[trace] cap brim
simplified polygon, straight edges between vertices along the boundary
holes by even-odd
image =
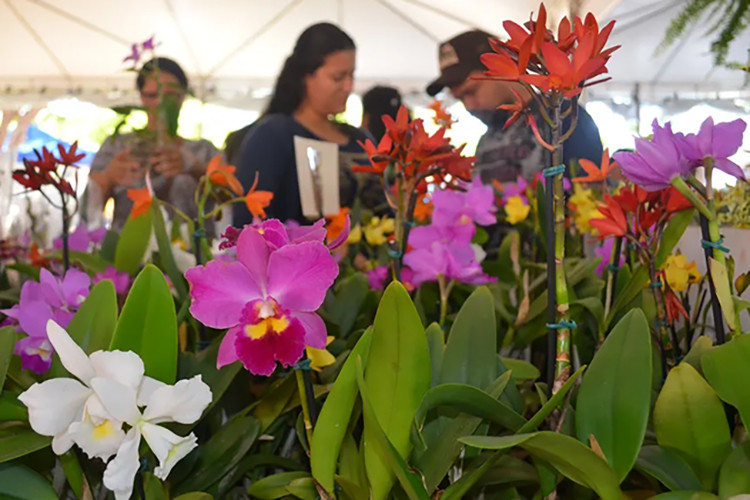
[[[446,86],[441,76],[426,87],[426,92],[429,96],[433,97],[436,95]]]
[[[427,95],[434,96],[444,88],[458,85],[465,81],[473,70],[472,68],[458,64],[448,67],[443,70],[440,77],[431,83],[426,88]]]

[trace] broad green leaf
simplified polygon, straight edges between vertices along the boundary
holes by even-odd
[[[712,350],[713,340],[709,337],[705,335],[700,335],[695,341],[687,354],[682,361],[691,365],[703,376],[702,359],[704,354]]]
[[[213,496],[207,493],[199,492],[192,492],[183,494],[173,498],[173,500],[213,500]]]
[[[702,366],[705,377],[718,394],[720,398],[737,408],[746,428],[750,428],[750,392],[748,392],[748,381],[750,381],[750,335],[740,335],[723,345],[717,346],[705,352],[702,358]]]
[[[750,494],[750,442],[745,442],[732,451],[720,469],[718,491],[721,500],[726,500],[738,495],[746,495]]]
[[[720,498],[711,493],[700,491],[674,491],[672,492],[665,493],[652,497],[652,500],[715,500]]]
[[[7,462],[16,458],[22,457],[51,445],[51,438],[46,436],[42,436],[29,429],[5,429],[0,432],[0,463]]]
[[[334,495],[334,478],[340,450],[348,431],[348,424],[351,418],[358,390],[356,380],[356,359],[361,358],[366,364],[372,339],[372,330],[368,329],[358,342],[350,354],[325,401],[313,432],[310,459],[312,475],[328,493]]]
[[[363,377],[361,359],[356,358],[356,366],[357,370],[356,377],[363,405],[363,412],[366,432],[369,437],[365,437],[365,445],[376,451],[378,455],[396,477],[410,500],[429,500],[429,496],[425,490],[421,479],[417,473],[411,472],[400,451],[393,444],[386,434],[380,422],[369,396],[369,389]],[[387,498],[391,487],[384,492],[382,497],[376,496],[375,487],[371,482],[371,498]]]
[[[339,281],[335,286],[335,293],[332,292],[325,302],[325,308],[330,318],[335,324],[339,326],[339,338],[345,338],[350,334],[367,296],[370,289],[367,278],[364,274],[356,273]]]
[[[577,399],[575,420],[578,439],[586,445],[590,445],[590,436],[594,436],[611,467],[621,481],[625,479],[636,460],[644,438],[648,421],[651,401],[651,340],[648,322],[641,309],[634,309],[627,313],[616,325],[594,357],[583,379]]]
[[[336,476],[336,481],[351,498],[365,498],[369,497],[369,490],[364,463],[363,454],[358,450],[357,445],[351,432],[348,432],[341,447],[339,462],[339,475]]]
[[[388,439],[402,457],[407,457],[411,449],[410,430],[417,409],[425,392],[429,389],[431,376],[429,350],[424,328],[414,305],[409,295],[400,283],[394,281],[387,288],[383,295],[375,317],[369,357],[365,374],[365,383],[376,417]],[[372,425],[364,429],[365,462],[374,500],[385,499],[393,484],[393,475],[384,461],[384,456],[373,448],[374,433],[378,431]]]
[[[293,480],[285,487],[288,493],[299,499],[306,500],[317,500],[320,498],[317,492],[315,482],[312,477],[306,477]]]
[[[24,421],[28,421],[28,412],[26,407],[18,400],[16,395],[8,391],[0,393],[0,422],[15,421],[19,420]]]
[[[118,310],[117,297],[113,283],[109,280],[103,280],[94,286],[71,321],[66,329],[74,341],[88,354],[98,350],[108,349],[116,327]],[[55,353],[49,373],[50,377],[66,377],[70,375],[60,361],[59,356]]]
[[[518,430],[519,434],[535,431],[558,406],[562,404],[567,394],[571,389],[577,380],[587,367],[584,365],[574,372],[561,388],[547,401],[543,405],[532,418],[527,421],[522,428]]]
[[[257,438],[260,433],[259,423],[252,417],[237,417],[223,426],[206,442],[201,444],[196,450],[198,457],[188,477],[175,488],[176,493],[185,493],[193,491],[204,491],[217,482],[234,468],[237,464],[246,454]]]
[[[8,326],[0,328],[0,391],[2,390],[10,362],[13,355],[13,351],[15,343],[15,329],[11,326]]]
[[[119,239],[119,233],[115,230],[108,230],[102,242],[100,252],[101,257],[112,263],[114,262],[116,250]]]
[[[33,470],[25,466],[14,464],[0,464],[0,497],[18,500],[58,500],[58,496],[50,483],[43,477]]]
[[[649,280],[648,269],[640,264],[633,273],[630,279],[621,291],[617,295],[611,308],[608,316],[605,317],[604,326],[605,331],[608,329],[609,325],[622,308],[629,304],[641,293],[648,283]]]
[[[522,360],[512,358],[500,357],[502,362],[508,370],[512,371],[512,376],[514,380],[518,381],[531,380],[535,380],[540,377],[540,371],[532,364]]]
[[[655,258],[655,269],[661,269],[667,258],[672,252],[682,237],[687,228],[693,220],[695,213],[695,209],[690,209],[673,214],[666,226],[659,240],[659,248]]]
[[[152,217],[153,230],[159,253],[159,260],[174,286],[181,301],[188,299],[188,291],[185,279],[178,267],[173,254],[170,237],[167,233],[165,224],[160,207],[160,202],[155,197],[152,201],[152,207],[149,213]]]
[[[80,500],[83,499],[84,491],[90,492],[90,488],[87,481],[78,459],[73,450],[70,450],[59,457],[59,459],[67,480],[76,498]]]
[[[653,417],[655,432],[659,446],[672,448],[680,452],[696,472],[705,490],[712,491],[716,482],[716,475],[719,468],[731,450],[729,426],[721,402],[715,392],[691,365],[683,363],[671,370],[657,399]]]
[[[502,451],[498,451],[478,467],[469,473],[464,475],[456,482],[452,484],[441,493],[440,500],[461,500],[468,491],[504,456]]]
[[[592,489],[604,500],[621,500],[622,494],[619,488],[619,482],[617,477],[604,460],[590,449],[573,438],[565,435],[547,431],[535,433],[499,437],[493,436],[471,436],[460,439],[465,444],[483,449],[501,450],[519,446],[535,456],[548,462],[562,474],[577,483]]]
[[[737,329],[735,309],[731,291],[729,278],[726,265],[712,258],[709,258],[710,275],[725,319],[730,330],[734,331]]]
[[[428,390],[422,401],[415,417],[417,425],[421,427],[428,411],[439,406],[448,406],[503,426],[512,431],[516,431],[526,423],[525,419],[508,406],[489,395],[485,392],[472,386],[464,384],[442,384]],[[501,377],[505,379],[501,383],[506,386],[512,373],[508,371]]]
[[[135,279],[122,310],[110,347],[112,350],[133,351],[141,357],[145,366],[145,374],[168,384],[174,384],[176,377],[178,341],[175,307],[172,296],[163,274],[154,265],[147,265]]]
[[[165,488],[160,479],[159,479],[150,472],[146,472],[142,474],[143,479],[143,483],[145,498],[149,500],[169,500],[169,496]]]
[[[119,271],[127,272],[132,275],[136,273],[140,267],[150,242],[152,227],[152,209],[150,209],[144,214],[135,218],[129,218],[122,229],[115,252],[114,265]]]
[[[691,467],[679,453],[669,448],[663,448],[657,445],[649,445],[643,447],[640,452],[635,467],[641,471],[653,477],[659,481],[670,490],[698,490],[702,487],[700,481]]]
[[[286,487],[294,480],[310,477],[308,472],[300,471],[293,471],[276,474],[265,477],[255,482],[248,488],[247,493],[252,496],[264,500],[271,500],[284,497],[290,494]]]
[[[431,361],[431,386],[437,386],[440,382],[441,370],[445,349],[444,332],[438,323],[432,323],[427,328],[425,333],[427,338]]]
[[[284,411],[292,397],[296,394],[297,388],[295,377],[287,377],[275,381],[264,393],[253,410],[253,416],[258,420],[262,432],[269,428]]]

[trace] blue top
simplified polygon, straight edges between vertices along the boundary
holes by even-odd
[[[289,115],[281,114],[272,114],[262,118],[251,127],[243,141],[237,161],[237,177],[246,191],[251,187],[257,172],[258,176],[257,190],[271,191],[274,196],[266,212],[268,218],[277,218],[283,221],[294,220],[303,223],[309,222],[302,214],[298,183],[294,143],[294,136],[322,140]],[[362,130],[342,123],[342,130],[350,139],[346,145],[339,145],[339,169],[340,202],[342,206],[351,206],[359,191],[364,188],[362,179],[358,179],[351,170],[351,165],[368,163],[367,155],[357,141],[364,141],[370,137]],[[252,222],[252,216],[244,204],[236,203],[233,209],[233,225],[239,227]]]

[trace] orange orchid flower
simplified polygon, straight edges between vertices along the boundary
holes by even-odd
[[[417,221],[422,222],[427,222],[430,218],[432,214],[433,209],[433,205],[431,201],[424,196],[418,196],[414,211],[414,217]]]
[[[572,62],[568,55],[552,43],[545,43],[542,49],[545,65],[550,74],[543,75],[532,74],[522,75],[520,79],[529,84],[537,87],[544,92],[559,91],[567,98],[571,98],[579,94],[582,90],[581,83],[588,79],[605,71],[606,60],[600,57],[590,58],[592,49],[588,46],[594,43],[592,38],[588,36],[586,45],[579,39],[579,46],[574,49]]]
[[[605,203],[599,207],[599,211],[605,218],[592,218],[589,222],[592,226],[599,230],[600,235],[599,240],[611,235],[620,237],[624,236],[628,230],[627,219],[625,213],[620,205],[612,196],[605,194]]]
[[[327,241],[332,242],[346,229],[347,216],[349,212],[349,208],[343,206],[339,211],[337,215],[331,217],[327,217],[329,223],[326,225],[327,237]]]
[[[236,170],[235,166],[222,163],[222,155],[216,155],[208,162],[206,173],[210,182],[216,186],[225,187],[237,195],[241,196],[243,192],[242,186],[238,179],[234,175]]]
[[[130,218],[136,218],[146,213],[150,209],[152,202],[152,193],[147,185],[146,187],[138,189],[128,189],[126,194],[131,201],[133,201],[133,207],[130,214]]]
[[[446,129],[450,129],[455,122],[452,116],[442,105],[441,101],[436,99],[427,107],[436,113],[433,119],[434,123],[438,126],[443,127]]]
[[[368,138],[363,144],[360,140],[358,143],[364,150],[370,161],[371,165],[361,165],[353,166],[352,169],[355,172],[360,172],[381,174],[390,162],[390,156],[392,152],[393,141],[387,132],[382,138],[377,147]]]
[[[619,165],[615,162],[610,162],[610,157],[608,149],[604,149],[601,162],[601,168],[599,168],[591,161],[587,159],[579,159],[580,166],[585,170],[588,175],[584,177],[578,177],[572,180],[575,182],[581,183],[602,182],[606,181],[611,171]]]
[[[403,105],[399,108],[395,122],[389,115],[383,115],[382,120],[387,130],[387,135],[389,135],[394,142],[398,145],[402,144],[405,139],[410,127],[409,128],[410,119],[408,109]]]
[[[248,209],[255,218],[265,218],[266,216],[265,208],[267,208],[273,198],[273,193],[269,191],[256,191],[258,181],[257,173],[253,184],[245,196],[245,203]]]

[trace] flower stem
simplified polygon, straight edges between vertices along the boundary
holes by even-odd
[[[446,284],[445,278],[441,273],[438,277],[438,281],[440,292],[440,306],[439,325],[444,326],[447,315],[448,303],[449,296],[455,281],[453,280]]]
[[[312,381],[309,371],[305,370],[295,370],[295,374],[303,413],[303,418],[308,447],[312,442],[312,434],[317,418],[317,413],[315,409],[314,395]],[[307,357],[303,355],[303,360]]]
[[[70,265],[69,248],[69,218],[65,196],[61,192],[61,197],[62,201],[61,205],[62,217],[62,246],[63,244],[62,252],[64,272],[68,271]]]
[[[719,301],[711,270],[711,264],[710,259],[712,258],[722,265],[726,266],[726,258],[722,250],[704,245],[704,253],[706,261],[709,287],[716,339],[717,344],[723,344],[726,339],[724,324],[721,305]],[[720,229],[717,217],[707,217],[701,216],[700,219],[703,240],[716,244],[721,240]],[[712,179],[713,159],[709,157],[704,159],[704,164],[706,179],[706,195],[709,214],[716,214],[715,202],[711,183]]]
[[[665,379],[670,366],[676,363],[673,346],[667,328],[668,323],[665,304],[661,286],[655,286],[660,283],[660,279],[655,268],[653,255],[649,255],[648,258],[651,283],[650,287],[654,298],[657,314],[657,326],[659,334],[659,345],[661,350],[662,364],[662,375]]]
[[[622,237],[616,237],[611,256],[610,257],[610,265],[608,269],[605,299],[605,304],[604,318],[608,317],[614,298],[614,292],[616,289],[617,277],[621,258],[622,242]],[[603,342],[604,338],[604,331],[600,331],[598,336],[600,345]]]

